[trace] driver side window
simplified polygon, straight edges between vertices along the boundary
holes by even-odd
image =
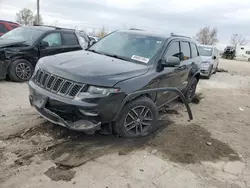
[[[54,47],[61,46],[62,44],[61,34],[59,33],[52,33],[48,35],[41,41],[47,42],[49,46],[50,47]]]
[[[167,57],[172,56],[177,57],[181,59],[180,44],[181,43],[177,41],[173,41],[175,42],[172,42],[167,50],[166,54],[164,55]]]

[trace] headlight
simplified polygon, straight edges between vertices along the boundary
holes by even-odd
[[[92,98],[94,94],[97,97],[107,96],[111,93],[119,93],[121,90],[117,88],[107,88],[101,87],[89,86],[87,91],[81,92],[75,97],[75,100],[81,100],[85,98]]]
[[[89,86],[88,90],[86,91],[89,93],[93,95],[109,95],[111,93],[118,93],[120,90],[116,88],[105,88],[101,87]]]

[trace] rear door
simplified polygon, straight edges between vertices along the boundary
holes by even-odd
[[[190,71],[192,67],[192,63],[194,63],[194,58],[192,58],[191,51],[191,49],[190,42],[186,41],[181,41],[181,54],[182,54],[180,66],[176,68],[176,72],[178,76],[178,80],[176,84],[178,85],[178,90],[179,88],[182,92],[187,87],[189,76],[189,71]]]
[[[63,53],[64,51],[63,45],[62,44],[62,40],[61,33],[55,31],[55,32],[47,34],[41,41],[47,42],[49,46],[45,48],[40,49],[40,56],[39,56],[40,58],[43,57],[51,55],[54,55],[59,53]]]
[[[80,45],[80,44],[76,35],[75,32],[70,32],[64,31],[66,32],[62,32],[62,36],[63,42],[64,52],[68,52],[73,51],[80,50],[83,48]]]

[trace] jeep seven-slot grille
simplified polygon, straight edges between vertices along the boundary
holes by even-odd
[[[70,97],[74,97],[84,88],[85,84],[78,83],[65,79],[49,73],[43,70],[39,69],[36,73],[33,80],[34,82],[35,83],[41,87],[49,91],[62,95]]]

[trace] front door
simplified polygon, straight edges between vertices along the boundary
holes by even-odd
[[[59,32],[53,32],[55,33],[51,33],[46,36],[42,39],[43,42],[47,42],[48,44],[49,45],[45,48],[40,48],[40,56],[39,56],[40,58],[43,57],[51,55],[53,55],[64,52],[64,49],[62,44],[62,40],[61,33]]]
[[[159,86],[160,88],[165,87],[177,87],[179,83],[178,78],[179,80],[178,75],[180,74],[181,70],[176,67],[165,67],[162,71],[158,73]],[[167,92],[158,92],[157,95],[156,105],[159,107],[163,106],[165,104],[173,99],[177,96],[175,93],[166,91]],[[178,41],[172,41],[167,48],[167,50],[165,56],[173,56],[181,58],[180,57],[180,42]]]

